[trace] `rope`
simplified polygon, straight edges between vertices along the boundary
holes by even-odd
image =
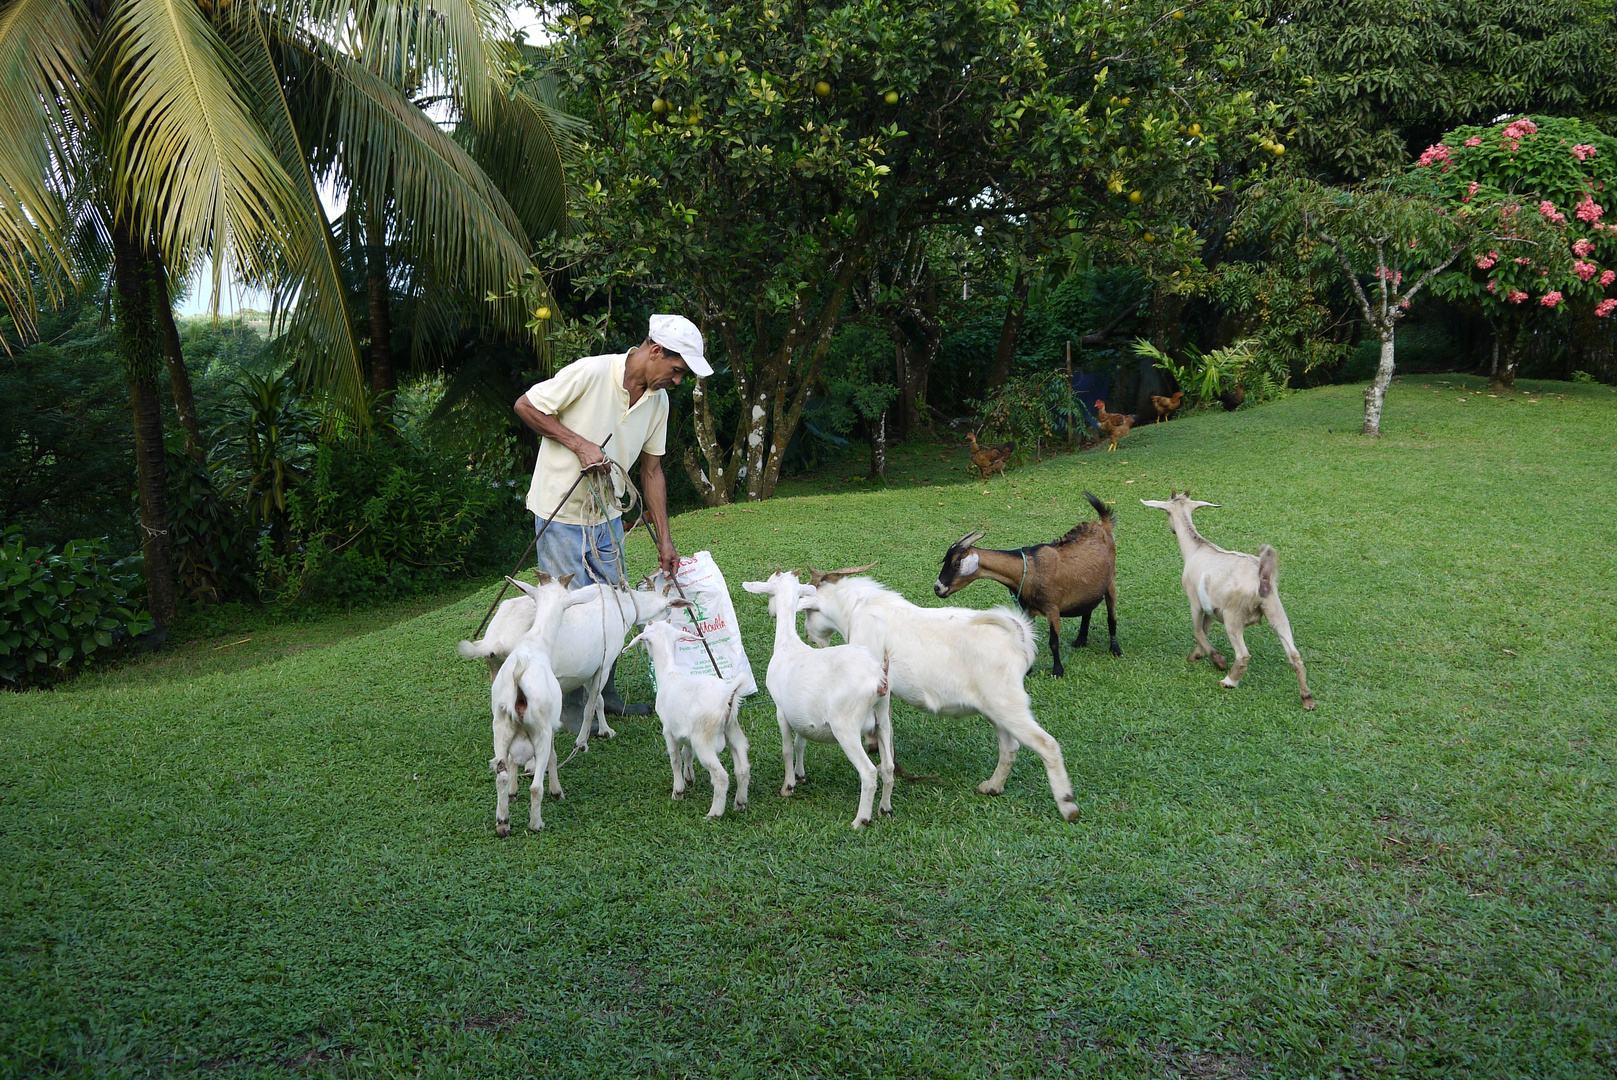
[[[1019,550],[1023,563],[1023,573],[1017,589],[1016,596],[1019,602],[1022,600],[1022,593],[1028,570],[1028,561],[1025,547]]]

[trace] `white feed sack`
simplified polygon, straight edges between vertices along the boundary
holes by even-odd
[[[676,644],[675,661],[682,671],[698,674],[714,674],[714,667],[694,627],[699,621],[708,646],[719,665],[718,675],[727,680],[737,673],[742,675],[742,692],[745,697],[758,691],[743,645],[735,612],[724,576],[707,550],[680,559],[676,577],[684,596],[693,606],[688,609],[675,609],[670,612],[671,622],[685,632]],[[652,587],[661,593],[670,584],[667,575],[659,570],[651,579]],[[678,590],[672,590],[666,595],[678,595]]]

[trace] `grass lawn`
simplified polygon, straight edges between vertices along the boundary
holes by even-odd
[[[656,721],[631,721],[562,770],[567,800],[545,803],[545,833],[495,839],[486,677],[453,653],[493,591],[302,627],[207,635],[48,694],[0,694],[0,1072],[11,1075],[815,1076],[1349,1077],[1609,1077],[1617,1072],[1617,815],[1613,597],[1617,594],[1617,395],[1609,387],[1537,383],[1498,399],[1465,378],[1417,377],[1394,384],[1381,441],[1359,437],[1359,388],[1326,388],[1238,414],[1206,413],[1131,433],[1118,452],[1062,456],[983,484],[954,469],[873,492],[810,495],[686,515],[675,521],[681,550],[711,549],[727,573],[760,679],[771,646],[764,604],[737,585],[772,568],[879,561],[876,575],[925,604],[945,545],[974,527],[1002,547],[1053,538],[1089,515],[1083,488],[1117,504],[1123,659],[1108,657],[1102,633],[1053,680],[1047,649],[1028,679],[1037,715],[1062,745],[1082,817],[1063,824],[1035,756],[1024,750],[1001,798],[974,793],[996,759],[991,728],[979,719],[941,720],[895,705],[899,761],[938,782],[899,783],[892,818],[851,833],[858,778],[834,747],[814,746],[799,796],[781,800],[777,728],[763,707],[745,711],[755,770],[752,808],[708,823],[702,794],[673,803]],[[1134,501],[1185,487],[1214,502],[1197,524],[1217,544],[1281,552],[1281,588],[1320,708],[1305,714],[1273,633],[1257,626],[1246,682],[1224,692],[1207,664],[1194,665],[1178,552],[1163,515]],[[978,583],[955,599],[981,607],[1005,601],[1004,590]],[[625,663],[629,696],[649,697],[643,657]]]

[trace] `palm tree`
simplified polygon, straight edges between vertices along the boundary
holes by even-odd
[[[34,310],[77,284],[89,251],[110,252],[115,286],[113,299],[134,412],[144,554],[153,616],[163,624],[174,614],[158,372],[170,340],[169,269],[211,263],[213,304],[233,279],[274,286],[279,325],[303,362],[303,376],[363,420],[364,365],[337,249],[318,194],[322,182],[344,187],[365,206],[390,207],[391,241],[469,295],[493,297],[484,313],[495,327],[520,336],[529,320],[509,286],[521,275],[533,286],[532,239],[563,221],[563,123],[534,93],[513,82],[503,9],[485,0],[434,0],[432,6],[383,0],[0,0],[0,300],[24,334],[34,326]],[[475,158],[410,98],[410,88],[427,87],[445,119],[487,133]]]

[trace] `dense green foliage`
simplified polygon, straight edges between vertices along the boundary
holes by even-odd
[[[768,616],[737,584],[778,566],[877,563],[876,575],[927,606],[943,548],[974,527],[1004,547],[1052,538],[1091,516],[1082,489],[1116,502],[1123,659],[1076,649],[1056,681],[1044,650],[1027,682],[1038,717],[1061,742],[1083,814],[1070,826],[1056,817],[1043,772],[1024,750],[1000,799],[976,794],[996,755],[988,725],[894,708],[899,762],[938,781],[900,784],[893,819],[848,832],[858,779],[834,748],[810,748],[807,783],[782,800],[776,725],[766,706],[744,710],[755,770],[751,808],[709,823],[702,800],[674,802],[656,721],[631,721],[560,770],[568,798],[546,805],[544,834],[495,838],[485,673],[452,652],[492,599],[494,584],[443,607],[271,629],[252,622],[43,696],[0,699],[0,1072],[107,1076],[901,1075],[1598,1078],[1617,1066],[1613,821],[1617,814],[1610,525],[1587,508],[1611,490],[1617,399],[1608,387],[1525,383],[1531,394],[1490,398],[1475,379],[1394,383],[1384,439],[1360,439],[1356,389],[1307,390],[1264,409],[1206,413],[1132,432],[1119,453],[1067,456],[999,478],[721,508],[675,519],[681,549],[710,548],[729,577],[755,667],[769,655]],[[1216,544],[1279,549],[1283,594],[1320,708],[1301,712],[1293,676],[1267,627],[1249,629],[1253,665],[1236,691],[1184,658],[1191,645],[1178,550],[1160,515],[1132,501],[1184,487],[1222,505],[1196,522]],[[632,655],[619,675],[632,699],[650,694],[641,658]],[[969,606],[1005,603],[1005,590],[979,583],[957,597]],[[127,764],[108,782],[106,746],[122,747]],[[633,568],[650,567],[651,545],[630,539]]]
[[[152,628],[151,620],[135,598],[141,584],[138,571],[114,559],[105,541],[72,541],[60,551],[26,545],[19,531],[8,530],[0,540],[0,678],[8,688],[47,686],[83,668],[93,660],[107,658],[128,641]]]

